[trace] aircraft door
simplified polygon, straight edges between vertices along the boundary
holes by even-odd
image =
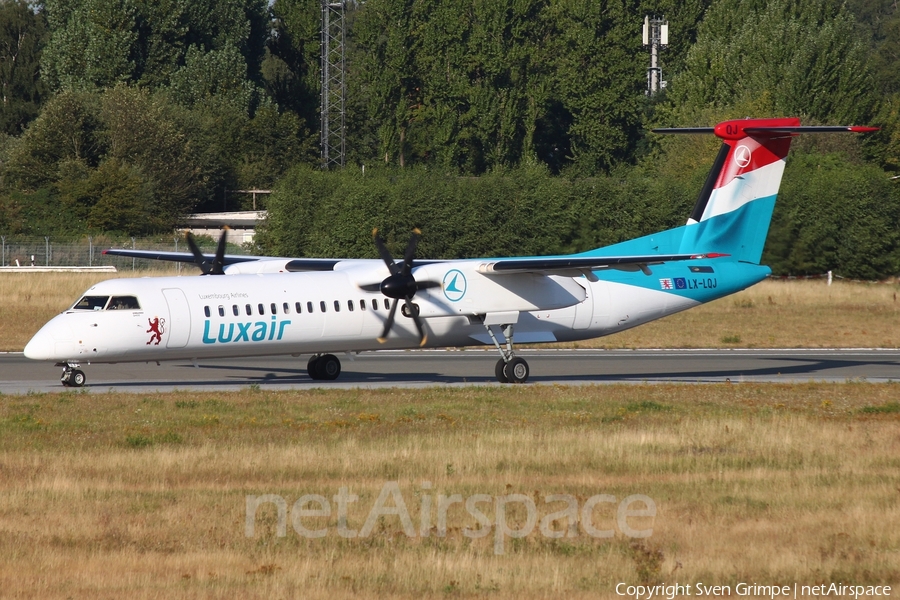
[[[188,303],[185,294],[181,289],[175,288],[168,288],[162,290],[164,296],[169,309],[169,322],[164,325],[167,331],[166,344],[166,348],[182,348],[186,346],[190,337],[191,327],[191,317]]]

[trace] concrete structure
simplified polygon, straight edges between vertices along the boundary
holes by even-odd
[[[266,218],[267,211],[261,211],[244,211],[209,213],[199,213],[190,215],[181,221],[180,225],[183,229],[191,231],[195,236],[204,235],[217,239],[221,233],[222,226],[230,227],[228,242],[240,245],[254,240],[256,223]]]

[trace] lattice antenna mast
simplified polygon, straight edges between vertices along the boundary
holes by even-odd
[[[343,167],[345,163],[345,98],[346,94],[345,77],[345,13],[347,0],[330,1],[322,0],[321,45],[321,95],[320,138],[322,167],[328,169],[334,166]]]
[[[662,80],[662,70],[659,64],[659,51],[669,46],[668,33],[668,22],[663,18],[645,16],[642,34],[643,45],[650,48],[651,54],[650,66],[647,71],[647,95],[653,95],[662,88],[666,88],[666,81]]]

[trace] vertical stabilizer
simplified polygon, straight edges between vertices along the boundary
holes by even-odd
[[[712,131],[724,141],[717,159],[689,220],[682,243],[681,252],[722,252],[732,254],[737,260],[759,264],[793,135],[770,127],[799,127],[799,118],[780,119],[751,119],[721,123]]]
[[[724,142],[685,228],[680,247],[680,253],[727,253],[741,261],[758,264],[761,257],[792,138],[800,133],[869,132],[878,128],[853,126],[801,126],[799,118],[776,118],[772,119],[746,119],[722,122],[713,128],[657,129],[656,133],[713,133]]]

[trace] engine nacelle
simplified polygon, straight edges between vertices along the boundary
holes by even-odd
[[[524,273],[489,275],[478,272],[480,261],[454,261],[417,267],[413,273],[417,281],[429,281],[440,282],[440,286],[419,291],[414,298],[422,316],[481,315],[497,312],[547,310],[566,308],[583,302],[587,295],[585,289],[570,277],[532,273]]]

